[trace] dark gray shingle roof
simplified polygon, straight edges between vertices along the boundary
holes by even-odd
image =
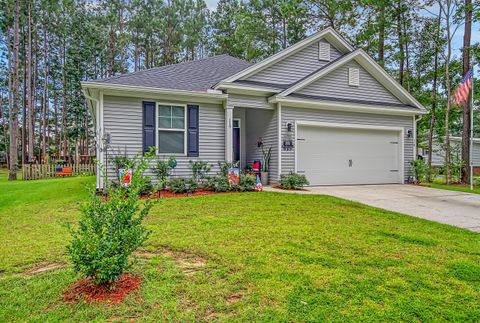
[[[94,80],[95,82],[113,84],[139,86],[174,89],[178,90],[205,91],[220,81],[235,74],[251,65],[249,62],[227,55],[217,55],[209,58],[153,68],[115,76],[103,79]]]

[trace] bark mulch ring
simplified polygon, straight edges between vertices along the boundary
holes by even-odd
[[[64,302],[71,302],[75,303],[83,300],[88,303],[97,303],[120,304],[129,293],[139,288],[142,278],[139,276],[131,274],[122,274],[117,282],[114,284],[113,288],[109,286],[98,286],[94,284],[92,279],[86,278],[81,279],[68,288],[64,293]]]
[[[141,199],[146,199],[167,198],[189,197],[192,196],[200,196],[216,194],[230,194],[239,193],[235,191],[221,192],[216,192],[211,190],[207,190],[201,189],[191,193],[175,193],[165,190],[158,191],[151,194],[142,196]]]

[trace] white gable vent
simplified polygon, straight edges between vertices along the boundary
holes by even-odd
[[[319,60],[330,61],[330,44],[326,42],[319,42]]]
[[[359,86],[359,79],[360,77],[358,68],[349,68],[349,76],[348,81],[350,86]]]

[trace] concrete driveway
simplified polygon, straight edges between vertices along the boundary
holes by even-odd
[[[306,193],[330,195],[397,212],[425,219],[455,226],[477,232],[480,232],[480,195],[467,193],[444,190],[411,185],[364,185],[360,186],[344,186],[310,187]]]

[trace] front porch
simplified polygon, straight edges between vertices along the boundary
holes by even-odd
[[[263,142],[263,148],[265,151],[272,147],[272,153],[269,166],[269,182],[276,182],[278,179],[278,128],[277,109],[252,108],[246,107],[226,107],[226,161],[239,162],[239,167],[242,169],[252,165],[253,161],[262,161],[263,157],[262,152],[262,147],[258,144]]]

